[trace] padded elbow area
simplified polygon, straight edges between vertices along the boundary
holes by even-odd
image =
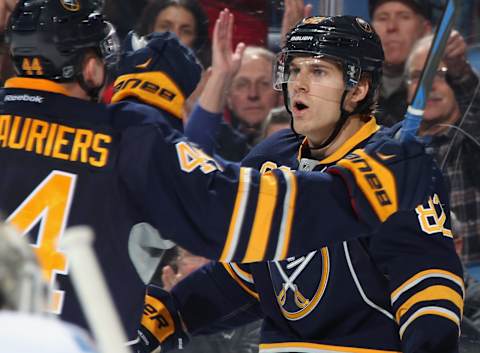
[[[402,339],[403,352],[428,353],[434,352],[451,353],[458,353],[459,329],[457,324],[446,318],[435,315],[426,315],[418,318],[411,324],[405,332]]]

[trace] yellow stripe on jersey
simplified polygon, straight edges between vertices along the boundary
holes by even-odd
[[[329,352],[336,353],[340,352],[343,353],[402,353],[398,351],[382,350],[354,347],[339,346],[309,343],[305,342],[283,342],[285,343],[259,344],[259,353],[285,353],[289,352],[308,353],[325,353]]]
[[[67,90],[61,85],[49,80],[37,78],[15,77],[8,79],[5,83],[5,88],[17,88],[43,91],[61,94],[68,96],[69,94]]]
[[[391,293],[391,301],[392,305],[403,293],[415,286],[424,280],[431,278],[440,278],[449,280],[453,282],[461,288],[463,297],[465,296],[465,292],[463,279],[449,271],[438,269],[430,269],[419,272],[407,280]]]
[[[221,262],[229,262],[233,258],[238,242],[248,199],[250,187],[251,169],[249,168],[241,168],[236,198],[233,211],[230,222],[227,238],[219,260]]]
[[[396,319],[398,324],[401,319],[410,308],[414,305],[418,303],[426,301],[441,300],[447,300],[451,302],[457,306],[462,313],[463,311],[463,298],[454,290],[446,286],[442,285],[436,285],[427,288],[417,293],[412,296],[404,303],[400,307],[396,312]]]
[[[225,269],[228,273],[237,283],[243,289],[250,295],[254,297],[255,299],[259,300],[259,294],[252,290],[247,286],[243,283],[242,279],[237,276],[237,275],[232,269],[228,263],[222,263]]]
[[[251,274],[243,270],[241,267],[234,263],[230,263],[231,267],[240,278],[245,281],[249,283],[253,283],[253,278]]]
[[[276,176],[270,173],[267,173],[261,176],[260,188],[254,222],[252,228],[246,252],[242,262],[249,262],[260,261],[264,259],[265,254],[268,243],[270,230],[277,200],[278,188],[278,182]]]
[[[297,182],[295,174],[290,171],[282,170],[286,181],[286,186],[287,190],[284,202],[282,220],[280,228],[280,232],[277,244],[275,255],[275,260],[280,260],[286,258],[290,241],[292,224],[295,212],[295,208],[297,193]]]
[[[429,315],[434,315],[442,317],[452,321],[458,326],[460,335],[460,318],[456,314],[449,310],[444,308],[431,306],[432,307],[425,307],[418,310],[401,326],[399,332],[401,340],[405,332],[408,327],[413,321],[422,316]]]

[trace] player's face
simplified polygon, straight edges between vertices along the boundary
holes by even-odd
[[[175,33],[179,39],[181,43],[191,48],[196,38],[196,21],[192,13],[183,7],[181,6],[175,6],[173,5],[166,8],[159,13],[156,19],[154,26],[153,31],[160,32],[170,31]]]
[[[378,6],[374,11],[372,23],[381,40],[385,55],[385,63],[391,65],[403,65],[405,62],[415,42],[430,31],[430,24],[420,15],[415,13],[413,9],[399,1],[388,1]]]
[[[238,119],[250,125],[256,125],[264,121],[272,108],[278,106],[279,102],[279,94],[272,87],[272,63],[263,57],[255,55],[244,56],[240,69],[234,79],[230,90],[228,94],[228,106]]]
[[[455,118],[459,113],[458,107],[453,90],[449,86],[445,79],[446,71],[445,63],[441,62],[434,80],[431,91],[429,94],[423,118],[429,125],[448,122]],[[408,89],[409,101],[411,101],[416,90],[421,73],[427,58],[428,52],[427,48],[420,51],[414,56],[408,71]]]
[[[332,131],[340,116],[340,107],[341,97],[345,88],[342,71],[340,65],[331,60],[308,57],[296,57],[291,62],[289,66],[289,76],[287,85],[289,96],[289,105],[292,113],[294,129],[298,133],[307,137],[310,142],[314,144],[319,144],[325,140]]]

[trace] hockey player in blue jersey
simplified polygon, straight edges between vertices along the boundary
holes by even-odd
[[[171,239],[189,250],[213,259],[241,262],[281,259],[302,254],[333,242],[367,235],[396,213],[411,209],[428,196],[434,170],[433,165],[420,144],[403,145],[388,138],[366,146],[358,160],[345,159],[330,173],[313,173],[276,170],[263,175],[253,168],[242,168],[233,164],[221,165],[188,141],[172,125],[178,125],[182,103],[198,83],[201,71],[192,54],[170,33],[152,35],[146,47],[123,56],[121,68],[131,68],[123,73],[116,85],[119,102],[108,106],[95,102],[105,80],[106,67],[116,62],[118,47],[112,27],[101,14],[101,1],[21,0],[11,15],[6,35],[18,76],[7,81],[1,96],[0,117],[0,208],[10,222],[33,243],[46,278],[54,289],[50,309],[68,321],[87,326],[69,278],[68,261],[59,245],[65,227],[80,224],[90,225],[98,236],[94,246],[111,292],[129,339],[137,338],[136,329],[142,313],[145,287],[158,262],[155,256],[162,244],[161,236]],[[318,207],[318,199],[323,205],[321,214],[311,213],[311,209]],[[373,169],[357,168],[368,160]],[[388,154],[389,158],[383,161],[376,152]],[[374,185],[361,180],[376,180]],[[376,194],[382,196],[376,200],[370,197]],[[418,193],[409,193],[413,186]]]
[[[138,352],[149,352],[161,345],[163,351],[186,344],[189,336],[233,327],[264,318],[259,352],[359,352],[452,353],[458,351],[459,326],[462,316],[464,289],[461,266],[453,245],[446,195],[439,177],[429,200],[391,217],[369,238],[350,240],[278,261],[247,264],[225,263],[210,264],[183,280],[169,294],[156,286],[149,287],[139,338]],[[380,129],[371,113],[375,106],[383,59],[383,52],[378,38],[368,23],[357,17],[340,16],[336,17],[313,17],[305,19],[290,32],[285,47],[278,57],[275,80],[276,86],[284,92],[286,107],[292,114],[292,130],[280,132],[255,147],[242,163],[266,173],[271,169],[325,171],[337,164],[345,165],[345,155],[349,162],[356,160],[364,152],[352,152],[383,136],[394,136],[400,127]],[[322,199],[317,199],[302,214],[307,223],[308,213],[321,217],[324,211]],[[323,236],[312,229],[305,235],[317,240]],[[392,155],[380,154],[381,159],[388,160]]]

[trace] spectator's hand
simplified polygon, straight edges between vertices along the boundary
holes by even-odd
[[[235,51],[232,51],[232,39],[233,33],[234,17],[232,13],[231,14],[227,8],[226,10],[221,11],[217,20],[216,21],[213,33],[212,48],[212,74],[219,74],[226,75],[228,79],[233,79],[233,78],[239,70],[245,47],[245,43],[239,43],[235,49]]]
[[[281,41],[282,47],[285,42],[287,33],[291,30],[297,22],[304,18],[312,15],[312,10],[313,8],[311,4],[304,5],[304,0],[284,0],[284,12],[282,20],[281,37]]]
[[[228,9],[221,11],[215,24],[212,43],[212,64],[210,76],[199,98],[199,105],[204,109],[213,113],[222,113],[225,107],[226,93],[230,88],[232,82],[240,67],[245,47],[244,43],[239,43],[234,52],[232,48],[232,38],[233,34],[234,18]]]
[[[149,285],[147,289],[147,293],[145,297],[144,309],[139,330],[138,331],[139,339],[137,343],[132,346],[133,352],[138,353],[147,353],[163,351],[168,351],[174,349],[180,349],[188,343],[189,337],[185,330],[179,314],[175,307],[173,299],[169,292],[155,285]]]
[[[8,22],[8,20],[18,0],[0,0],[0,33],[4,32]]]
[[[452,78],[458,78],[462,77],[466,74],[470,74],[470,67],[467,61],[466,54],[467,46],[465,41],[461,34],[458,31],[454,30],[451,33],[446,46],[443,59],[446,65],[447,65],[448,73]]]
[[[438,171],[431,157],[427,155],[423,144],[416,141],[403,142],[387,137],[380,137],[362,149],[357,149],[328,169],[327,172],[341,176],[347,185],[354,208],[360,219],[374,229],[384,222],[395,212],[403,210],[412,210],[427,200],[433,190],[435,177]]]

